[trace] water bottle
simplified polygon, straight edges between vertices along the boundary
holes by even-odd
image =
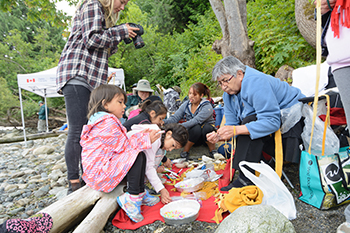
[[[346,222],[342,223],[337,229],[337,233],[350,233],[350,205],[348,205],[344,211],[345,216],[346,220]]]

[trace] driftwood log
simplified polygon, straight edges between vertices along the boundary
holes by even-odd
[[[65,134],[68,132],[64,131],[51,131],[53,132],[42,133],[27,135],[26,134],[26,138],[27,140],[44,139],[42,138],[56,137],[60,135],[61,134]],[[6,138],[0,138],[0,144],[7,143],[17,142],[24,141],[24,136],[14,136],[16,137]]]
[[[100,192],[92,189],[86,185],[83,187],[58,201],[43,209],[40,212],[49,214],[53,220],[53,225],[50,233],[66,232],[78,224],[79,224],[73,232],[76,233],[87,233],[85,232],[97,233],[101,232],[111,215],[116,211],[118,206],[116,198],[122,194],[125,184],[119,184],[112,192],[108,193]]]

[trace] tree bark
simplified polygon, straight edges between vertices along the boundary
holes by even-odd
[[[314,4],[309,2],[309,0],[295,0],[295,17],[297,25],[298,28],[301,34],[308,43],[314,48],[316,48],[316,21],[314,18],[314,11],[315,7]]]
[[[245,64],[251,67],[255,67],[255,54],[253,48],[254,44],[255,43],[248,38],[247,29],[246,0],[224,0],[224,4],[219,0],[210,0],[210,3],[215,14],[219,22],[222,32],[223,36],[221,40],[216,40],[213,44],[213,49],[216,53],[220,54],[224,57],[231,55],[234,56],[240,60]]]

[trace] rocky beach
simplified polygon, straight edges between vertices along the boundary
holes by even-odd
[[[64,156],[64,148],[67,135],[63,133],[58,136],[43,139],[31,140],[26,143],[20,142],[0,144],[0,224],[11,218],[27,218],[60,199],[66,196],[68,185],[66,177],[66,168]],[[345,221],[344,210],[347,204],[334,208],[330,210],[322,211],[303,202],[298,199],[300,191],[299,184],[299,169],[298,164],[284,164],[284,170],[294,187],[293,190],[284,178],[283,181],[292,194],[294,198],[297,211],[297,218],[291,221],[294,227],[296,232],[336,232],[337,227]],[[218,225],[214,223],[208,223],[196,221],[192,223],[176,226],[169,226],[160,221],[146,225],[134,231],[116,229],[109,220],[104,228],[103,232],[154,232],[158,233],[193,232],[215,232]],[[9,138],[22,135],[22,130],[0,130],[0,138]],[[191,151],[191,158],[198,158],[202,156],[200,150],[196,151]],[[166,155],[172,159],[179,156],[179,152],[175,151]],[[27,133],[31,132],[29,129]]]

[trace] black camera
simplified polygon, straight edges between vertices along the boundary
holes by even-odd
[[[136,49],[138,49],[144,47],[145,44],[141,36],[142,35],[144,34],[144,31],[142,26],[138,24],[132,23],[127,23],[132,27],[139,28],[139,30],[135,31],[133,31],[137,34],[132,40],[129,38],[125,38],[124,41],[127,45],[128,44],[132,42],[133,42]]]

